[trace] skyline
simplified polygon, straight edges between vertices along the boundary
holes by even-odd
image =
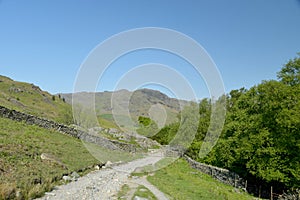
[[[183,33],[198,42],[207,52],[216,64],[224,82],[226,92],[243,87],[248,88],[258,84],[263,80],[276,79],[276,74],[287,61],[295,57],[300,50],[300,27],[296,25],[300,22],[300,0],[279,1],[267,0],[262,2],[258,0],[252,1],[242,1],[232,0],[224,2],[219,0],[209,1],[153,1],[149,2],[133,1],[84,1],[42,1],[13,1],[1,0],[0,5],[0,50],[1,56],[0,63],[1,75],[7,76],[17,81],[22,81],[32,83],[53,94],[72,92],[75,79],[80,66],[95,47],[108,38],[114,35],[131,29],[147,27],[158,27],[170,29]],[[111,90],[123,74],[137,66],[149,63],[161,63],[169,66],[185,76],[196,89],[198,98],[206,97],[205,84],[192,70],[190,65],[183,60],[169,53],[155,50],[145,50],[132,52],[121,57],[112,64],[98,87],[99,91]],[[166,93],[163,88],[151,86]]]

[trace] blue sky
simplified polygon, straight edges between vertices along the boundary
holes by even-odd
[[[0,5],[0,74],[11,77],[15,80],[33,83],[52,93],[67,92],[72,92],[75,79],[80,66],[91,51],[100,43],[111,36],[120,32],[135,28],[150,27],[159,27],[171,29],[184,33],[195,40],[204,47],[216,64],[224,81],[226,92],[243,87],[248,88],[259,83],[263,80],[276,79],[276,74],[287,60],[296,56],[300,49],[300,0],[193,0],[180,1],[162,0],[103,1],[87,0],[1,0]],[[149,63],[153,62],[165,64],[184,74],[196,91],[198,99],[208,95],[204,82],[192,72],[188,63],[173,55],[160,51],[146,50],[139,52],[134,52],[124,56],[115,62],[107,72],[98,86],[98,90],[112,90],[120,77],[128,70],[144,63]]]

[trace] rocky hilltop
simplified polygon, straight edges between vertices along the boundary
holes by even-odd
[[[134,91],[129,91],[124,89],[119,91],[111,92],[107,91],[103,92],[98,92],[94,93],[88,92],[77,93],[76,98],[77,96],[76,102],[83,105],[91,98],[95,95],[95,103],[97,115],[101,117],[108,118],[113,118],[110,116],[112,113],[112,97],[117,95],[118,99],[118,104],[123,105],[128,104],[128,98],[129,100],[129,111],[132,119],[136,120],[140,116],[145,116],[149,117],[149,111],[154,107],[158,107],[164,110],[163,112],[166,113],[167,117],[166,122],[171,123],[175,121],[181,109],[180,106],[186,105],[189,101],[175,99],[170,97],[163,93],[159,91],[150,89],[141,89]],[[68,103],[72,104],[72,92],[67,94],[60,94]]]

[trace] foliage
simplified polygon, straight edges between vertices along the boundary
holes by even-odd
[[[177,123],[173,123],[164,127],[156,134],[150,137],[152,139],[157,141],[161,144],[164,145],[168,145],[172,140],[175,136],[177,134],[180,124],[178,121]]]
[[[257,181],[272,185],[277,189],[300,188],[300,83],[300,56],[289,61],[281,70],[278,74],[279,81],[273,80],[265,81],[247,90],[244,88],[237,90],[232,90],[226,97],[226,119],[222,134],[216,145],[208,155],[204,158],[198,155],[200,151],[206,143],[204,136],[211,133],[210,123],[218,120],[215,116],[211,116],[212,108],[223,109],[217,105],[218,101],[213,102],[207,99],[203,99],[199,104],[199,111],[200,115],[197,133],[186,153],[191,157],[199,161],[225,168],[232,170],[247,178],[248,177]],[[168,144],[174,136],[174,131],[170,126],[166,126],[157,135],[152,138],[163,144]],[[223,96],[220,101],[224,100]]]
[[[198,110],[199,108],[197,103],[193,102],[190,103],[190,104],[184,107],[180,114],[181,116],[181,120],[180,125],[176,134],[169,144],[172,146],[178,147],[182,150],[186,150],[194,139],[197,132],[198,125],[199,119],[199,114]]]
[[[143,135],[149,137],[153,136],[154,135],[158,132],[158,128],[157,124],[154,121],[147,117],[139,116],[138,120],[139,122],[139,128],[136,130],[138,134]]]
[[[139,116],[138,119],[139,124],[140,124],[145,127],[149,126],[151,124],[152,120],[150,118],[142,116]]]
[[[276,81],[265,81],[259,85],[252,87],[250,90],[241,95],[232,108],[233,112],[228,115],[225,129],[222,137],[217,146],[205,160],[212,164],[229,168],[246,176],[251,175],[259,179],[270,183],[276,181],[278,186],[283,185],[287,187],[300,187],[299,176],[300,178],[299,163],[300,159],[299,154],[300,148],[299,144],[300,134],[300,107],[299,96],[300,92],[299,87],[287,85],[284,83]]]
[[[292,85],[290,86],[299,85],[300,83],[300,53],[298,53],[298,57],[295,58],[291,60],[286,64],[285,65],[277,75],[281,82],[282,82],[285,84]]]

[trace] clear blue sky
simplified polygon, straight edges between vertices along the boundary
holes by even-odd
[[[188,0],[184,1],[158,0],[107,1],[83,0],[0,0],[0,74],[11,77],[15,80],[33,83],[52,93],[67,92],[72,92],[75,78],[81,64],[92,49],[101,42],[113,35],[129,29],[145,27],[162,27],[176,30],[185,34],[194,39],[205,48],[216,64],[222,76],[227,91],[244,87],[248,88],[259,83],[263,80],[276,79],[276,74],[287,60],[296,56],[296,52],[300,52],[300,0],[292,0]],[[181,60],[164,52],[154,51],[145,51],[131,54],[123,57],[107,72],[107,76],[99,86],[99,90],[112,90],[114,83],[122,74],[122,70],[145,63],[156,62],[174,66],[178,70],[186,71],[187,65]],[[187,73],[187,79],[191,80],[191,85],[203,85],[191,73]],[[206,96],[206,92],[198,92],[198,97]],[[194,86],[201,91],[200,86]]]

